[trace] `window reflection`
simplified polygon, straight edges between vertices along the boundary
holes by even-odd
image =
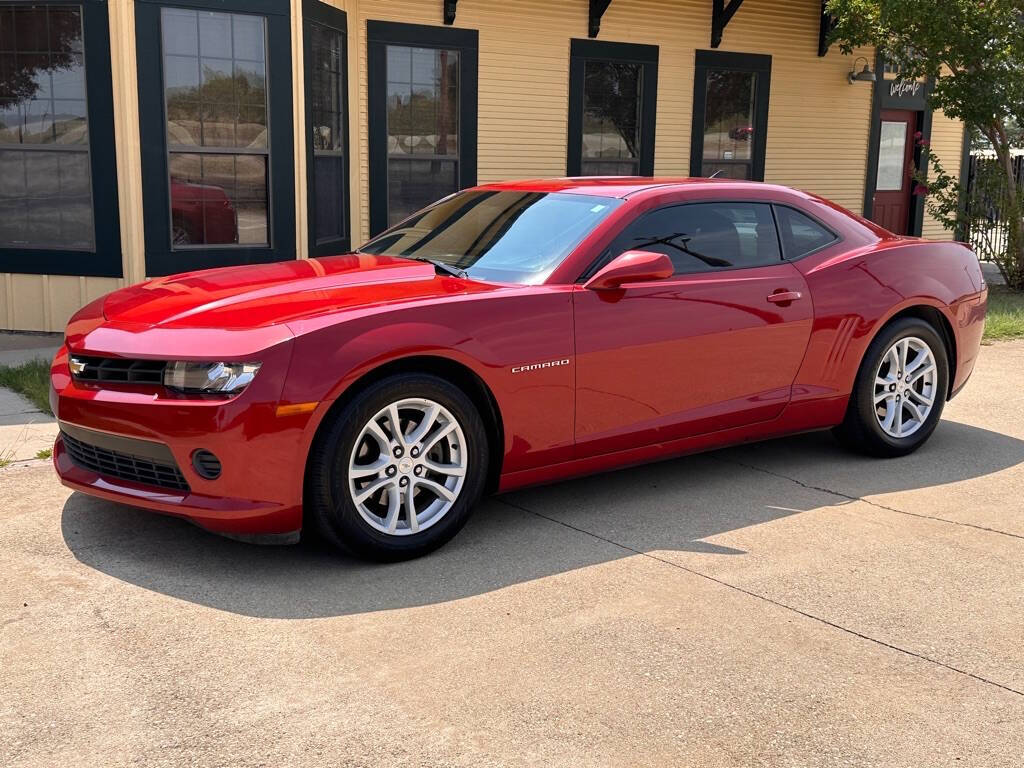
[[[314,175],[315,201],[315,239],[318,243],[341,239],[346,236],[344,186],[346,170],[344,137],[345,39],[342,33],[313,22],[310,26],[312,45],[310,53],[312,61],[310,69],[313,125],[311,139],[314,157],[314,167],[310,170]]]
[[[388,182],[389,224],[397,223],[426,205],[457,190],[459,174],[459,54],[458,50],[387,46],[387,84]]]
[[[81,10],[77,7],[17,5],[0,6],[0,247],[88,250],[94,248],[94,221],[92,205]]]
[[[710,69],[707,73],[705,120],[703,142],[702,176],[711,176],[717,172],[720,177],[751,180],[754,136],[754,100],[757,74],[752,72]]]
[[[269,160],[268,139],[265,20],[258,16],[209,12],[177,8],[162,8],[161,15],[171,202],[172,247],[201,245],[269,245],[267,168]]]
[[[639,175],[642,65],[628,62],[587,60],[584,66],[584,103],[581,175]]]

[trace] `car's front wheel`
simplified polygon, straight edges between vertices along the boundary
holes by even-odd
[[[859,370],[844,421],[833,431],[842,444],[857,451],[880,457],[892,457],[905,455],[919,448],[930,436],[938,424],[948,393],[949,365],[945,345],[934,328],[924,320],[909,317],[897,320],[882,330],[869,346]]]
[[[305,519],[325,541],[356,556],[380,560],[398,560],[420,556],[444,544],[463,527],[483,488],[487,465],[487,442],[483,422],[471,400],[459,388],[436,376],[421,374],[402,374],[383,380],[362,391],[337,414],[318,437],[311,452],[306,488]]]

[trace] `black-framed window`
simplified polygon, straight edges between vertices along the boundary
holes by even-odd
[[[222,1],[184,0],[172,3],[141,0],[136,7],[146,260],[147,275],[159,275],[210,267],[281,260],[295,257],[294,199],[292,149],[289,3],[285,0]]]
[[[110,70],[109,30],[106,4],[89,0],[76,3],[35,2],[0,4],[0,271],[121,277],[122,269]]]
[[[574,39],[571,43],[567,171],[570,176],[621,175],[654,175],[655,125],[659,50],[657,46]]]
[[[477,92],[478,34],[476,30],[367,21],[368,69],[370,235],[375,235],[427,205],[455,191],[476,184]]]
[[[348,251],[351,246],[349,223],[349,166],[347,68],[347,18],[346,13],[317,0],[303,0],[306,108],[308,209],[309,225],[309,252],[312,257]]]
[[[690,170],[691,176],[712,176],[763,181],[764,175],[771,69],[771,56],[715,51],[696,51]]]

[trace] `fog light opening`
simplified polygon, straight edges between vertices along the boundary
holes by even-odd
[[[197,474],[201,477],[208,480],[212,480],[216,479],[220,476],[222,467],[219,459],[212,452],[205,450],[196,450],[192,456],[192,465]]]

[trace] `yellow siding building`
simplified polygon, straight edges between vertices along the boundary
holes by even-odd
[[[928,109],[926,84],[900,82],[869,49],[847,56],[821,45],[823,21],[821,0],[340,0],[101,0],[0,2],[0,329],[60,330],[76,308],[120,286],[152,276],[208,267],[327,255],[357,245],[402,215],[461,186],[504,179],[601,173],[675,176],[723,174],[789,185],[822,195],[895,230],[942,239],[951,236],[927,216],[906,172],[921,138],[929,141],[947,169],[956,174],[963,154],[964,126]]]

